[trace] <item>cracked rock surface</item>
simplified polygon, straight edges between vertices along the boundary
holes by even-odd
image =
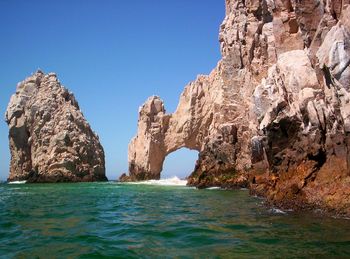
[[[93,132],[84,117],[73,94],[62,86],[54,73],[45,74],[39,71],[18,84],[16,92],[11,98],[5,116],[9,129],[9,137],[11,157],[9,181],[48,182],[106,181],[105,171],[104,152],[97,135]]]
[[[199,154],[194,170],[187,180],[190,185],[201,187],[219,186],[232,188],[245,186],[250,187],[252,193],[264,196],[273,204],[292,209],[317,208],[336,214],[350,215],[350,17],[349,0],[308,0],[304,1],[286,0],[226,0],[226,16],[220,28],[219,39],[222,57],[210,75],[202,75],[187,85],[181,95],[177,110],[171,114],[166,113],[162,100],[156,96],[150,97],[140,109],[137,134],[129,144],[129,176],[123,175],[122,180],[159,179],[164,159],[166,155],[182,147],[198,150]]]

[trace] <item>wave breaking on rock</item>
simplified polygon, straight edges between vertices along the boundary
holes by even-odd
[[[150,185],[169,186],[186,186],[187,184],[187,180],[183,180],[175,176],[175,177],[168,178],[164,179],[156,180],[152,180],[133,182],[129,182],[129,184],[144,185]]]

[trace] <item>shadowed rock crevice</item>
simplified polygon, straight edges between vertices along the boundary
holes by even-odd
[[[106,181],[105,170],[104,152],[97,135],[91,130],[90,126],[86,121],[73,94],[62,86],[54,73],[44,74],[41,70],[37,72],[18,84],[16,93],[12,96],[5,115],[6,121],[9,126],[9,139],[11,156],[9,181],[47,182]]]

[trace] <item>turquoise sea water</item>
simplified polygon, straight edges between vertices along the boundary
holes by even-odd
[[[300,214],[288,212],[286,214],[264,207],[261,199],[250,197],[247,190],[226,191],[222,190],[200,190],[184,187],[121,184],[109,182],[105,183],[55,184],[0,184],[0,258],[7,258],[175,258],[338,258],[350,257],[350,220],[327,218],[304,213]]]

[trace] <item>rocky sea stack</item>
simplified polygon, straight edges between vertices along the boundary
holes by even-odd
[[[270,202],[287,208],[318,208],[341,214],[350,215],[350,12],[349,0],[330,0],[284,1],[262,0],[226,0],[226,16],[220,28],[219,38],[222,57],[217,66],[208,76],[202,75],[188,85],[181,96],[177,110],[172,114],[166,114],[162,100],[154,95],[140,109],[137,135],[129,144],[129,176],[123,175],[122,180],[159,179],[165,156],[182,147],[199,150],[199,158],[193,172],[189,177],[189,184],[201,188],[213,186],[219,186],[232,188],[246,186],[254,193],[267,197]]]
[[[62,86],[54,73],[44,74],[41,70],[37,72],[18,84],[16,93],[12,96],[5,115],[6,121],[9,126],[9,137],[11,157],[9,181],[46,182],[68,182],[91,181],[106,181],[105,170],[104,152],[98,137],[91,129],[84,117],[73,94]]]

